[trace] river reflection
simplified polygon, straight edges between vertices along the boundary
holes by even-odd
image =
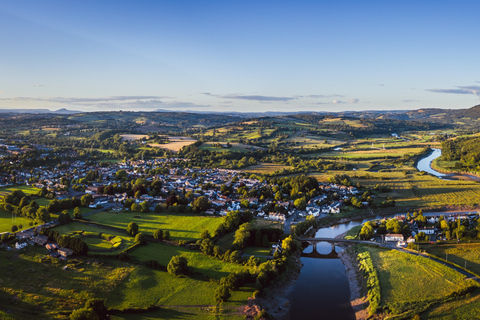
[[[345,273],[345,268],[340,259],[329,259],[301,258],[303,265],[300,275],[293,289],[288,298],[290,302],[290,319],[325,319],[354,320],[355,316],[353,310],[350,305],[350,293],[348,279]],[[316,245],[316,249],[318,253],[328,255],[332,250],[332,244],[325,242],[321,242]],[[304,250],[305,253],[311,253],[314,247],[311,245]],[[335,251],[340,252],[343,250],[339,247],[335,246]]]

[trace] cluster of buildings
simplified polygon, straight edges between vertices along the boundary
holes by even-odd
[[[282,222],[295,213],[302,217],[311,215],[319,218],[322,214],[339,213],[344,205],[344,200],[359,193],[356,188],[329,183],[320,184],[320,195],[310,199],[305,210],[299,210],[293,205],[293,200],[277,201],[271,198],[247,197],[237,193],[239,188],[245,188],[250,191],[274,187],[266,182],[255,179],[246,178],[242,172],[234,170],[218,169],[195,169],[191,168],[183,169],[176,165],[180,162],[188,162],[188,159],[175,158],[129,161],[121,163],[113,163],[108,166],[103,166],[79,160],[64,161],[60,165],[23,169],[19,166],[14,173],[1,173],[0,178],[0,186],[12,184],[12,175],[14,175],[16,184],[32,185],[39,188],[45,187],[50,191],[54,192],[58,200],[74,197],[80,197],[85,194],[91,194],[93,199],[92,208],[107,207],[114,211],[121,211],[126,200],[132,198],[137,203],[148,202],[150,212],[154,210],[156,205],[164,203],[170,194],[185,194],[191,191],[196,198],[202,195],[208,197],[210,207],[205,213],[210,214],[225,215],[230,211],[246,209],[240,202],[247,200],[251,211],[259,217]],[[119,184],[123,181],[116,175],[120,170],[124,171],[126,180],[131,181],[140,178],[150,181],[158,180],[162,182],[161,192],[145,194],[138,198],[129,197],[126,193],[120,193],[108,195],[101,191],[112,184]],[[95,172],[97,178],[83,185],[84,191],[80,192],[68,188],[68,183],[75,181],[77,184],[91,172]],[[54,156],[66,159],[79,159],[73,154],[54,154],[46,149],[44,157]],[[222,185],[228,185],[234,191],[227,195],[220,190]],[[268,208],[281,208],[272,213]],[[283,199],[289,199],[288,195],[284,195]]]

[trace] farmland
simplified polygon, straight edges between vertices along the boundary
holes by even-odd
[[[167,306],[171,305],[176,306],[197,306],[201,305],[206,306],[215,306],[214,293],[218,285],[213,282],[205,281],[184,277],[174,277],[165,272],[139,267],[129,274],[128,278],[119,285],[115,289],[105,302],[108,307],[117,309],[126,308],[134,306],[143,307],[147,307],[150,305]],[[232,297],[226,305],[240,306],[244,304],[249,296],[253,293],[253,288],[246,287],[233,293]]]
[[[16,225],[17,227],[21,224],[22,224],[22,228],[18,230],[21,230],[26,229],[30,227],[29,223],[33,223],[33,220],[24,217],[18,216],[17,217],[12,219],[12,214],[0,210],[0,233],[6,232],[10,232],[13,225]]]
[[[196,140],[189,137],[175,136],[168,136],[169,143],[163,144],[150,143],[149,145],[152,147],[157,147],[169,150],[173,152],[178,152],[182,147],[190,145],[196,142]]]
[[[89,247],[89,249],[99,249],[101,250],[112,249],[112,252],[92,252],[95,254],[100,254],[113,255],[118,253],[118,251],[126,248],[134,244],[134,238],[125,233],[120,232],[110,229],[103,228],[93,225],[73,221],[65,225],[54,227],[61,234],[87,236],[83,238]],[[115,237],[111,242],[106,240],[111,237]]]
[[[245,171],[249,173],[260,174],[264,174],[273,173],[282,170],[293,169],[293,167],[279,164],[269,163],[262,163],[257,165],[246,167]]]
[[[137,214],[129,212],[118,213],[118,214],[103,212],[99,212],[88,217],[92,220],[103,224],[125,229],[130,222],[134,222],[138,224],[140,232],[151,234],[157,229],[168,230],[173,240],[183,240],[190,241],[199,239],[202,231],[206,229],[213,233],[216,228],[222,222],[222,218],[200,216],[196,216],[191,214],[167,214],[147,213]]]
[[[135,248],[131,255],[142,261],[152,260],[156,260],[161,264],[166,266],[172,257],[176,255],[180,255],[186,258],[189,263],[189,266],[193,267],[194,272],[198,272],[206,275],[210,278],[218,280],[223,277],[228,276],[229,273],[246,269],[242,265],[235,264],[221,261],[221,260],[206,256],[197,251],[193,251],[185,248],[158,243],[148,243],[150,244]]]
[[[64,262],[44,256],[45,249],[38,247],[30,247],[14,255],[10,252],[0,251],[0,266],[2,273],[0,296],[0,315],[5,315],[4,310],[12,312],[20,319],[37,319],[41,318],[62,319],[68,318],[63,313],[81,307],[86,300],[95,297],[106,298],[128,275],[134,268],[121,262],[113,261],[100,263],[89,260],[78,260],[74,259]],[[67,265],[67,270],[62,269]]]
[[[480,274],[480,243],[464,243],[462,244],[453,244],[431,245],[427,246],[424,248],[427,252],[431,254],[447,260],[456,264],[462,267],[464,267],[478,275]]]
[[[374,266],[377,271],[381,290],[381,306],[387,309],[391,314],[401,314],[406,312],[410,312],[414,315],[428,307],[432,302],[439,301],[453,292],[462,290],[470,286],[477,286],[477,283],[472,280],[465,280],[463,275],[444,266],[426,258],[412,255],[394,250],[388,250],[368,247],[367,249],[371,255]]]

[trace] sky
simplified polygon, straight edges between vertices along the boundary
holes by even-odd
[[[0,109],[41,108],[55,110],[62,108],[85,111],[110,111],[117,110],[152,111],[159,110],[237,112],[295,111],[400,110],[427,108],[469,108],[480,103],[480,42],[478,38],[480,1],[344,1],[340,0],[294,1],[207,1],[174,0],[170,1],[106,1],[14,1],[0,0]]]

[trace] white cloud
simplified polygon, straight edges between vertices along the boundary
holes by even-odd
[[[355,98],[353,98],[349,100],[349,103],[354,104],[358,103],[359,101],[359,99]]]

